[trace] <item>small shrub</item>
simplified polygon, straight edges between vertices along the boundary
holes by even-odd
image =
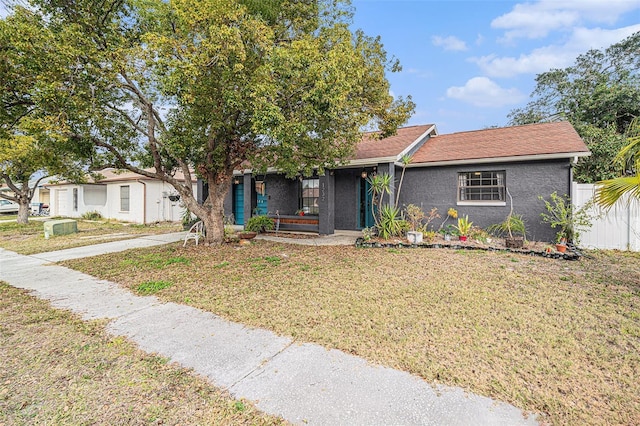
[[[490,233],[499,237],[504,237],[508,236],[512,238],[515,236],[519,235],[526,239],[526,225],[522,215],[516,214],[509,214],[503,222],[489,226],[487,229]]]
[[[83,213],[81,217],[86,220],[97,220],[102,219],[102,215],[99,212],[95,211],[91,211]]]
[[[264,215],[260,215],[256,216],[253,216],[247,220],[245,226],[245,230],[251,232],[264,232],[268,230],[274,230],[275,225],[272,219]]]
[[[588,203],[579,209],[575,209],[569,197],[565,196],[560,196],[555,192],[550,195],[550,202],[539,195],[539,199],[545,203],[546,213],[541,213],[542,221],[549,224],[554,229],[559,228],[556,236],[558,241],[564,239],[575,244],[579,244],[579,239],[580,233],[589,229],[592,225],[592,216],[587,212],[592,204]]]
[[[380,217],[379,234],[381,238],[386,239],[396,236],[402,235],[403,231],[408,228],[408,223],[402,219],[400,209],[390,205],[384,205],[380,211]]]
[[[376,231],[375,227],[365,227],[367,228],[363,228],[362,231],[363,238],[365,241],[369,241],[376,235]]]
[[[423,233],[423,239],[428,242],[433,242],[438,234],[436,231],[426,231],[424,232]]]
[[[458,218],[458,225],[454,227],[458,230],[458,231],[461,236],[468,236],[470,230],[471,230],[473,222],[469,221],[468,216],[467,214],[465,217],[462,217]]]

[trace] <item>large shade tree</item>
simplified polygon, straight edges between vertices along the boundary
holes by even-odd
[[[524,107],[513,111],[509,114],[510,124],[515,125],[562,120],[568,120],[585,141],[592,153],[590,157],[581,159],[575,170],[574,176],[580,181],[590,183],[615,177],[618,173],[613,160],[625,143],[625,133],[634,117],[640,116],[640,31],[604,50],[591,50],[577,58],[573,65],[564,69],[556,69],[537,75],[535,88],[531,96],[533,100]]]
[[[69,64],[75,62],[83,53],[75,44],[76,36],[65,31],[55,34],[47,28],[41,17],[23,8],[17,7],[12,15],[0,20],[0,118],[0,180],[10,191],[1,192],[0,197],[19,203],[18,223],[27,223],[30,203],[41,179],[52,174],[77,177],[81,169],[75,150],[66,136],[65,119],[60,108],[68,109],[71,105],[69,93],[78,94],[74,87],[75,71]]]
[[[87,44],[85,61],[78,65],[88,74],[87,88],[68,117],[68,133],[82,152],[90,149],[93,166],[114,166],[173,184],[187,208],[205,222],[207,230],[206,242],[217,244],[223,241],[223,201],[230,188],[234,170],[249,164],[255,171],[275,167],[290,176],[329,168],[352,153],[364,127],[374,126],[387,136],[408,119],[414,107],[410,99],[393,99],[384,73],[400,69],[396,61],[390,61],[379,40],[350,30],[351,15],[349,2],[326,0],[271,0],[267,1],[233,0],[106,0],[40,0],[35,2],[53,29],[76,28]],[[194,173],[208,183],[208,198],[199,205],[190,183]],[[176,169],[185,174],[186,184],[174,178]]]

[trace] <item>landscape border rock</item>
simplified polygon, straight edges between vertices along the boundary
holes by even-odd
[[[437,243],[429,243],[413,244],[397,242],[382,243],[378,241],[365,241],[362,237],[356,238],[355,246],[359,248],[382,248],[413,249],[417,248],[438,249],[468,250],[473,251],[485,251],[508,252],[518,254],[565,260],[579,260],[583,255],[577,251],[568,249],[565,253],[555,252],[550,252],[526,249],[501,248],[495,247],[483,247],[474,245],[460,244],[453,242],[449,244]]]

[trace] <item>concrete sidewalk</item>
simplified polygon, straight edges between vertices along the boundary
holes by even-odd
[[[297,424],[332,425],[537,425],[534,416],[525,418],[520,410],[510,405],[465,392],[458,388],[434,386],[408,373],[370,364],[360,358],[313,344],[300,344],[266,330],[249,328],[197,309],[172,303],[163,303],[154,297],[139,297],[113,283],[95,278],[48,262],[76,258],[181,240],[182,233],[100,244],[93,246],[28,256],[0,249],[0,279],[16,287],[30,290],[38,297],[49,300],[54,307],[71,310],[86,319],[109,318],[108,332],[130,338],[144,350],[164,356],[209,378],[214,385],[228,390],[235,397],[254,401],[259,409]]]

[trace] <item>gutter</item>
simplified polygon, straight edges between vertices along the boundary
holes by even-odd
[[[146,212],[147,192],[147,187],[145,182],[139,179],[135,181],[143,185],[143,225],[146,225]]]

